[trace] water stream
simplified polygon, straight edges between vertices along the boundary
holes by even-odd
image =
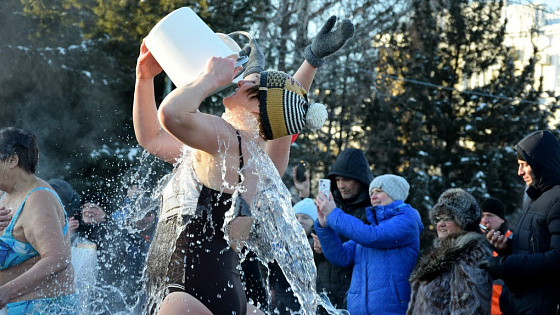
[[[318,305],[322,305],[330,314],[347,314],[346,310],[337,310],[331,306],[325,295],[315,291],[316,271],[313,259],[313,253],[303,229],[296,219],[291,202],[291,194],[285,186],[274,165],[256,141],[258,136],[256,119],[253,123],[247,124],[253,118],[243,114],[224,114],[224,118],[241,132],[243,145],[251,157],[245,161],[245,165],[253,165],[244,169],[240,174],[243,180],[249,179],[255,184],[253,188],[237,184],[233,199],[240,195],[249,206],[254,222],[247,238],[238,241],[255,253],[264,266],[276,261],[283,272],[300,304],[301,308],[296,314],[315,314]],[[95,303],[85,306],[94,314],[150,314],[159,308],[165,296],[165,283],[168,265],[178,237],[189,220],[197,215],[197,201],[202,186],[196,174],[194,165],[205,165],[196,160],[195,150],[184,146],[182,157],[175,166],[174,171],[162,178],[154,189],[143,194],[162,205],[158,218],[158,225],[147,255],[146,266],[141,283],[143,287],[138,287],[134,297],[134,303],[115,287],[105,286],[89,287],[88,292],[88,301],[111,298],[106,305],[116,305],[121,311],[110,311]],[[227,213],[223,230],[229,243],[233,244],[237,238],[232,236],[234,230],[228,227],[235,223],[236,216],[233,205]],[[223,139],[218,139],[221,154],[225,155],[228,149],[234,145]],[[145,210],[138,208],[137,212],[131,211],[127,215],[131,217],[143,217]],[[226,165],[220,165],[225,176]],[[146,179],[138,178],[140,182]],[[203,161],[209,163],[214,161]]]

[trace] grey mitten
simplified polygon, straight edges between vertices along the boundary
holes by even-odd
[[[240,52],[240,56],[249,56],[249,59],[245,67],[244,78],[253,73],[259,73],[264,71],[265,61],[265,56],[261,51],[255,39],[253,38],[249,41],[249,45],[244,47],[242,51]]]
[[[304,54],[305,59],[313,66],[317,68],[321,66],[324,62],[324,58],[331,55],[343,47],[347,40],[351,38],[354,34],[354,25],[350,20],[346,19],[342,20],[339,28],[331,32],[336,22],[336,16],[331,16],[327,21],[310,45],[306,47]]]

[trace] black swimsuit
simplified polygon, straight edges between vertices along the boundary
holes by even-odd
[[[203,186],[201,190],[197,205],[197,213],[202,213],[202,215],[192,218],[178,238],[175,250],[171,258],[167,278],[167,286],[168,292],[186,292],[198,299],[215,315],[230,314],[244,315],[247,311],[247,302],[241,279],[239,268],[240,263],[238,254],[230,248],[221,229],[224,223],[225,213],[232,207],[232,194],[225,193]],[[240,156],[240,170],[243,166],[243,158],[241,154],[241,139],[238,132]]]

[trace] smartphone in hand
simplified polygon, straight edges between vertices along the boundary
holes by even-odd
[[[307,163],[305,161],[301,160],[300,160],[297,165],[296,168],[296,178],[298,182],[302,182],[305,181],[305,177],[306,167]]]
[[[79,221],[82,219],[82,210],[78,209],[75,209],[73,213],[73,218]]]
[[[326,197],[330,199],[330,195],[331,181],[328,179],[321,179],[320,178],[319,183],[318,191],[323,193]]]

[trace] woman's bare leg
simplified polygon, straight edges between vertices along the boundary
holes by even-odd
[[[168,295],[167,295],[161,305],[158,315],[213,315],[207,307],[202,303],[191,295],[187,293],[183,292],[174,292]],[[252,314],[258,314],[257,312]]]

